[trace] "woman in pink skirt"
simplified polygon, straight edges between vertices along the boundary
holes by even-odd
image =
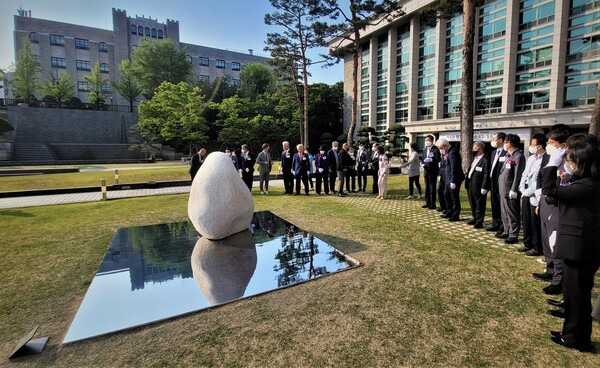
[[[378,149],[379,155],[379,163],[378,180],[379,194],[378,199],[386,199],[387,193],[387,178],[389,174],[389,161],[384,149],[381,145]]]

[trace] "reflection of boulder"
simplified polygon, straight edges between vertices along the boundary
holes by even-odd
[[[222,239],[228,236],[244,230],[249,226],[253,218],[254,206],[252,195],[239,176],[233,165],[229,156],[221,152],[214,152],[209,154],[196,175],[191,187],[188,205],[188,215],[197,231],[204,237],[210,239]]]
[[[212,240],[202,237],[196,242],[191,259],[193,275],[200,289],[211,305],[219,304],[237,299],[243,296],[247,286],[254,273],[257,262],[257,256],[255,244],[251,232],[247,230],[235,234],[223,240]]]

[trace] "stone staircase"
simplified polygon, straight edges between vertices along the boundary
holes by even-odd
[[[22,143],[15,143],[13,153],[13,160],[21,162],[26,161],[34,161],[38,162],[49,161],[55,161],[58,159],[56,154],[52,150],[48,144],[43,143],[27,142]]]

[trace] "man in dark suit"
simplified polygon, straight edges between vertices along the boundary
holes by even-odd
[[[348,147],[349,147],[348,143],[344,143],[341,150],[340,150],[338,155],[337,172],[339,183],[338,196],[345,197],[344,188],[345,182],[348,178],[347,179],[347,174],[352,164],[352,161],[349,155],[348,151]]]
[[[290,149],[288,141],[284,141],[282,144],[283,151],[281,155],[281,168],[283,176],[284,186],[285,190],[285,194],[289,195],[293,194],[294,179],[294,175],[292,173],[292,169],[293,153]]]
[[[319,196],[321,194],[322,182],[325,194],[329,194],[330,189],[329,184],[329,170],[330,166],[326,151],[324,146],[321,146],[319,152],[316,156],[315,160],[316,176],[316,192]]]
[[[330,192],[333,194],[338,194],[335,187],[335,183],[337,175],[338,151],[339,142],[335,141],[332,144],[332,148],[328,151],[327,155],[329,163],[329,178]]]
[[[206,151],[203,147],[202,149],[200,149],[198,153],[194,154],[191,159],[191,163],[189,171],[190,177],[191,175],[191,180],[193,181],[198,171],[204,162],[206,158]]]
[[[497,231],[496,236],[505,240],[506,244],[513,244],[517,242],[521,224],[520,199],[519,185],[525,168],[526,162],[525,158],[519,149],[520,137],[515,134],[507,134],[504,144],[504,148],[507,152],[505,161],[500,169],[500,173],[498,179],[499,192],[501,203],[501,213],[503,225],[502,229]]]
[[[436,143],[445,162],[444,167],[445,190],[444,193],[446,204],[446,213],[441,216],[447,218],[452,222],[459,221],[461,206],[459,192],[460,194],[460,187],[464,179],[464,175],[461,164],[461,158],[458,150],[451,146],[448,140],[444,138],[440,138]]]
[[[498,181],[500,170],[506,159],[506,152],[503,147],[506,134],[502,132],[494,134],[491,141],[491,146],[495,149],[491,152],[490,159],[490,192],[492,216],[492,224],[485,230],[496,232],[502,228],[501,208]]]
[[[473,219],[467,223],[475,228],[483,228],[483,223],[485,215],[487,198],[487,194],[490,188],[489,163],[488,157],[485,154],[485,145],[481,142],[474,142],[473,147],[474,157],[465,181],[465,187],[467,190]]]
[[[378,195],[379,193],[378,178],[379,180],[379,144],[375,142],[372,146],[370,160],[370,168],[373,180],[373,184],[372,189],[374,194]]]
[[[368,165],[370,160],[370,155],[369,150],[365,147],[364,143],[360,143],[358,152],[357,157],[358,182],[359,191],[365,192],[367,184]]]
[[[431,135],[428,135],[425,139],[425,147],[423,150],[422,155],[424,172],[425,188],[425,197],[426,203],[421,207],[423,208],[436,209],[436,192],[437,178],[440,172],[440,166],[441,158],[439,150],[433,143],[435,138]]]
[[[302,182],[304,186],[305,194],[309,196],[309,186],[308,182],[309,168],[310,163],[308,153],[304,151],[304,147],[301,143],[297,147],[297,152],[293,158],[293,170],[295,178],[296,191],[294,195],[300,195],[301,183]]]
[[[242,165],[241,163],[242,175],[242,179],[251,192],[252,188],[255,159],[249,151],[248,146],[244,144],[241,147],[242,154],[241,155]]]

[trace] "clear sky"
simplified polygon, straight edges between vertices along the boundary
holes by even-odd
[[[268,0],[148,0],[143,1],[125,0],[98,0],[94,1],[74,0],[0,0],[0,68],[4,69],[14,63],[14,50],[13,39],[14,23],[13,18],[19,6],[32,11],[32,17],[107,29],[112,29],[112,7],[126,10],[129,16],[142,15],[146,17],[158,18],[159,22],[165,22],[167,18],[180,21],[180,40],[183,42],[225,49],[244,50],[252,49],[259,54],[264,54],[266,33],[276,31],[276,27],[264,25],[264,14],[273,11]],[[316,64],[310,71],[312,75],[310,82],[334,83],[343,80],[343,67],[340,63],[332,67],[325,69]],[[325,53],[326,49],[312,51],[315,61],[320,53]]]

